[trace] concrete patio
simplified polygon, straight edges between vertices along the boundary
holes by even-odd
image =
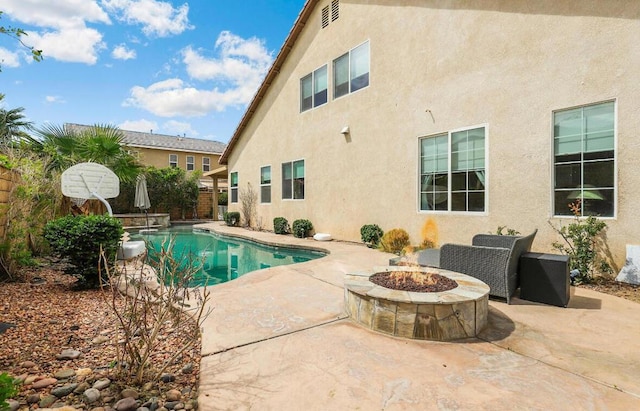
[[[640,330],[637,319],[639,304],[577,287],[567,309],[514,299],[511,305],[498,301],[489,301],[489,326],[475,338],[448,343],[400,339],[366,330],[348,319],[343,308],[343,276],[348,273],[387,264],[390,255],[356,244],[336,241],[322,242],[247,230],[211,223],[199,227],[259,240],[266,243],[323,248],[331,253],[325,257],[304,263],[266,269],[211,288],[211,313],[204,323],[199,402],[200,410],[565,410],[640,410]]]

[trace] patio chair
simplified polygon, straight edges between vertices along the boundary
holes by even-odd
[[[523,253],[530,251],[537,229],[532,233],[526,236],[509,236],[485,234],[474,235],[471,246],[454,244],[444,244],[440,250],[440,268],[463,273],[478,279],[490,286],[490,296],[505,298],[508,305],[512,296],[518,286],[518,265],[520,257]]]

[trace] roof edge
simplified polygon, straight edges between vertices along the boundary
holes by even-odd
[[[305,26],[311,13],[320,0],[307,0],[288,35],[266,76],[252,99],[226,147],[219,160],[219,164],[226,165],[228,158],[231,153],[241,134],[249,122],[274,79],[278,75],[283,64],[293,47],[302,30]]]

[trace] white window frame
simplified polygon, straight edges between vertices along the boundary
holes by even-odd
[[[614,105],[613,112],[613,174],[613,196],[612,201],[613,213],[609,216],[603,216],[599,215],[598,218],[608,220],[613,220],[617,219],[618,207],[618,152],[617,148],[618,142],[618,102],[616,98],[591,103],[562,108],[553,110],[551,114],[551,131],[550,129],[551,143],[550,153],[551,161],[551,178],[550,185],[551,189],[550,204],[551,217],[559,219],[570,218],[575,218],[575,215],[568,215],[556,214],[556,202],[555,198],[556,186],[556,171],[555,122],[556,114],[578,109],[583,109],[609,103]],[[582,174],[584,170],[584,159],[580,160]],[[583,213],[581,218],[589,216]],[[580,189],[584,191],[584,184]],[[585,155],[583,150],[580,155]]]
[[[281,182],[282,186],[281,199],[284,201],[301,201],[305,200],[306,196],[306,163],[305,159],[298,159],[281,163]],[[300,160],[303,164],[304,170],[304,175],[302,178],[303,182],[302,189],[302,197],[295,198],[295,179],[293,176],[294,167],[294,163],[300,162]],[[291,164],[291,197],[285,197],[285,189],[284,174],[283,169],[286,164]]]
[[[260,166],[260,204],[270,204],[271,202],[273,190],[272,191],[273,174],[273,170],[271,165]],[[269,168],[270,179],[268,183],[264,183],[262,177],[262,172],[264,168]],[[265,201],[263,196],[264,192],[263,192],[267,187],[269,190],[269,201]]]
[[[191,155],[187,155],[186,158],[186,170],[189,171],[194,171],[195,169],[195,156]]]
[[[169,154],[169,167],[178,167],[178,154]],[[176,160],[173,160],[174,159]]]
[[[347,52],[334,59],[332,62],[332,70],[331,76],[332,82],[332,98],[335,100],[367,88],[370,86],[371,80],[371,47],[370,40],[366,40],[351,49]],[[367,85],[359,88],[357,90],[353,90],[353,80],[351,70],[352,72],[352,52],[366,44],[368,45],[367,68]],[[343,94],[336,96],[336,75],[338,71],[336,69],[336,61],[347,56],[348,68],[347,66],[348,78],[348,90]]]
[[[300,81],[300,112],[305,112],[321,106],[327,104],[329,100],[329,69],[328,64],[324,64],[301,78]],[[316,99],[318,92],[316,88],[316,81],[317,73],[323,69],[325,70],[325,82],[324,87],[325,97],[323,102],[317,103]],[[311,84],[311,106],[307,108],[303,108],[303,92],[304,88],[303,85],[303,81],[308,78],[310,78]]]
[[[239,173],[236,171],[234,171],[229,173],[229,200],[228,198],[229,203],[238,203],[238,199],[239,177]],[[233,179],[233,175],[237,176],[236,177],[236,182],[234,186]]]
[[[418,137],[418,141],[416,158],[418,159],[417,170],[417,201],[416,206],[418,214],[454,214],[472,216],[486,216],[489,212],[489,184],[490,180],[489,163],[489,125],[485,123],[451,130]],[[484,205],[482,211],[455,210],[451,210],[452,204],[452,134],[477,129],[484,128]],[[421,202],[422,186],[422,140],[447,135],[447,210],[423,210]]]
[[[211,170],[211,158],[209,157],[202,157],[202,170],[203,172],[207,172]]]

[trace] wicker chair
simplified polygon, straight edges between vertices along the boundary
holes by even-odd
[[[484,234],[479,234],[473,237],[471,246],[452,244],[444,244],[440,251],[440,268],[463,273],[478,279],[490,286],[490,296],[505,298],[508,304],[518,285],[518,266],[520,255],[530,251],[537,229],[531,234],[523,237],[517,236],[508,236]]]

